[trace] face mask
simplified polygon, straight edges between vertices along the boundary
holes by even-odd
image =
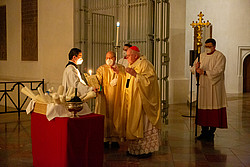
[[[108,59],[107,58],[106,63],[108,66],[112,66],[113,64],[113,60],[112,59]]]
[[[123,57],[127,56],[127,51],[124,51],[123,49]]]
[[[212,52],[210,48],[205,48],[205,53],[207,53],[207,54]]]
[[[78,65],[82,64],[83,60],[82,58],[79,58],[76,63]]]

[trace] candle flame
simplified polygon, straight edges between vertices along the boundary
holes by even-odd
[[[92,70],[89,70],[89,74],[91,75],[92,74]]]
[[[120,27],[120,22],[117,22],[117,27]]]

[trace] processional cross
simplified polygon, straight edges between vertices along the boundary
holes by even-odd
[[[197,27],[197,42],[198,54],[202,53],[201,52],[201,50],[202,42],[201,44],[202,34],[202,27],[210,25],[211,24],[207,19],[207,22],[204,21],[202,22],[204,14],[203,15],[201,11],[198,16],[199,16],[198,22],[196,21],[195,23],[193,20],[192,24],[190,24],[192,27],[193,28]]]
[[[200,57],[202,42],[201,44],[202,34],[202,27],[210,25],[210,23],[207,19],[207,22],[201,20],[203,20],[202,16],[203,17],[204,16],[201,11],[198,16],[199,16],[198,22],[196,21],[195,23],[193,20],[192,24],[189,24],[193,27],[191,28],[196,28],[197,26],[197,45],[198,53],[197,58],[198,56],[198,62],[200,62]],[[198,109],[198,103],[199,87],[199,73],[196,73],[197,83],[197,89],[196,104],[196,108],[195,125],[196,123],[195,128],[195,136],[197,136],[197,121],[198,115],[197,117]]]

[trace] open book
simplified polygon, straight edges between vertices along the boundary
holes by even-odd
[[[100,85],[98,80],[96,76],[97,75],[90,75],[86,73],[84,73],[84,75],[87,81],[88,86],[95,88],[98,88],[98,91],[102,91],[100,89]]]

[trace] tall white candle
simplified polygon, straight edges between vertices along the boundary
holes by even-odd
[[[116,42],[116,46],[118,46],[119,32],[120,22],[117,22],[117,35]]]

